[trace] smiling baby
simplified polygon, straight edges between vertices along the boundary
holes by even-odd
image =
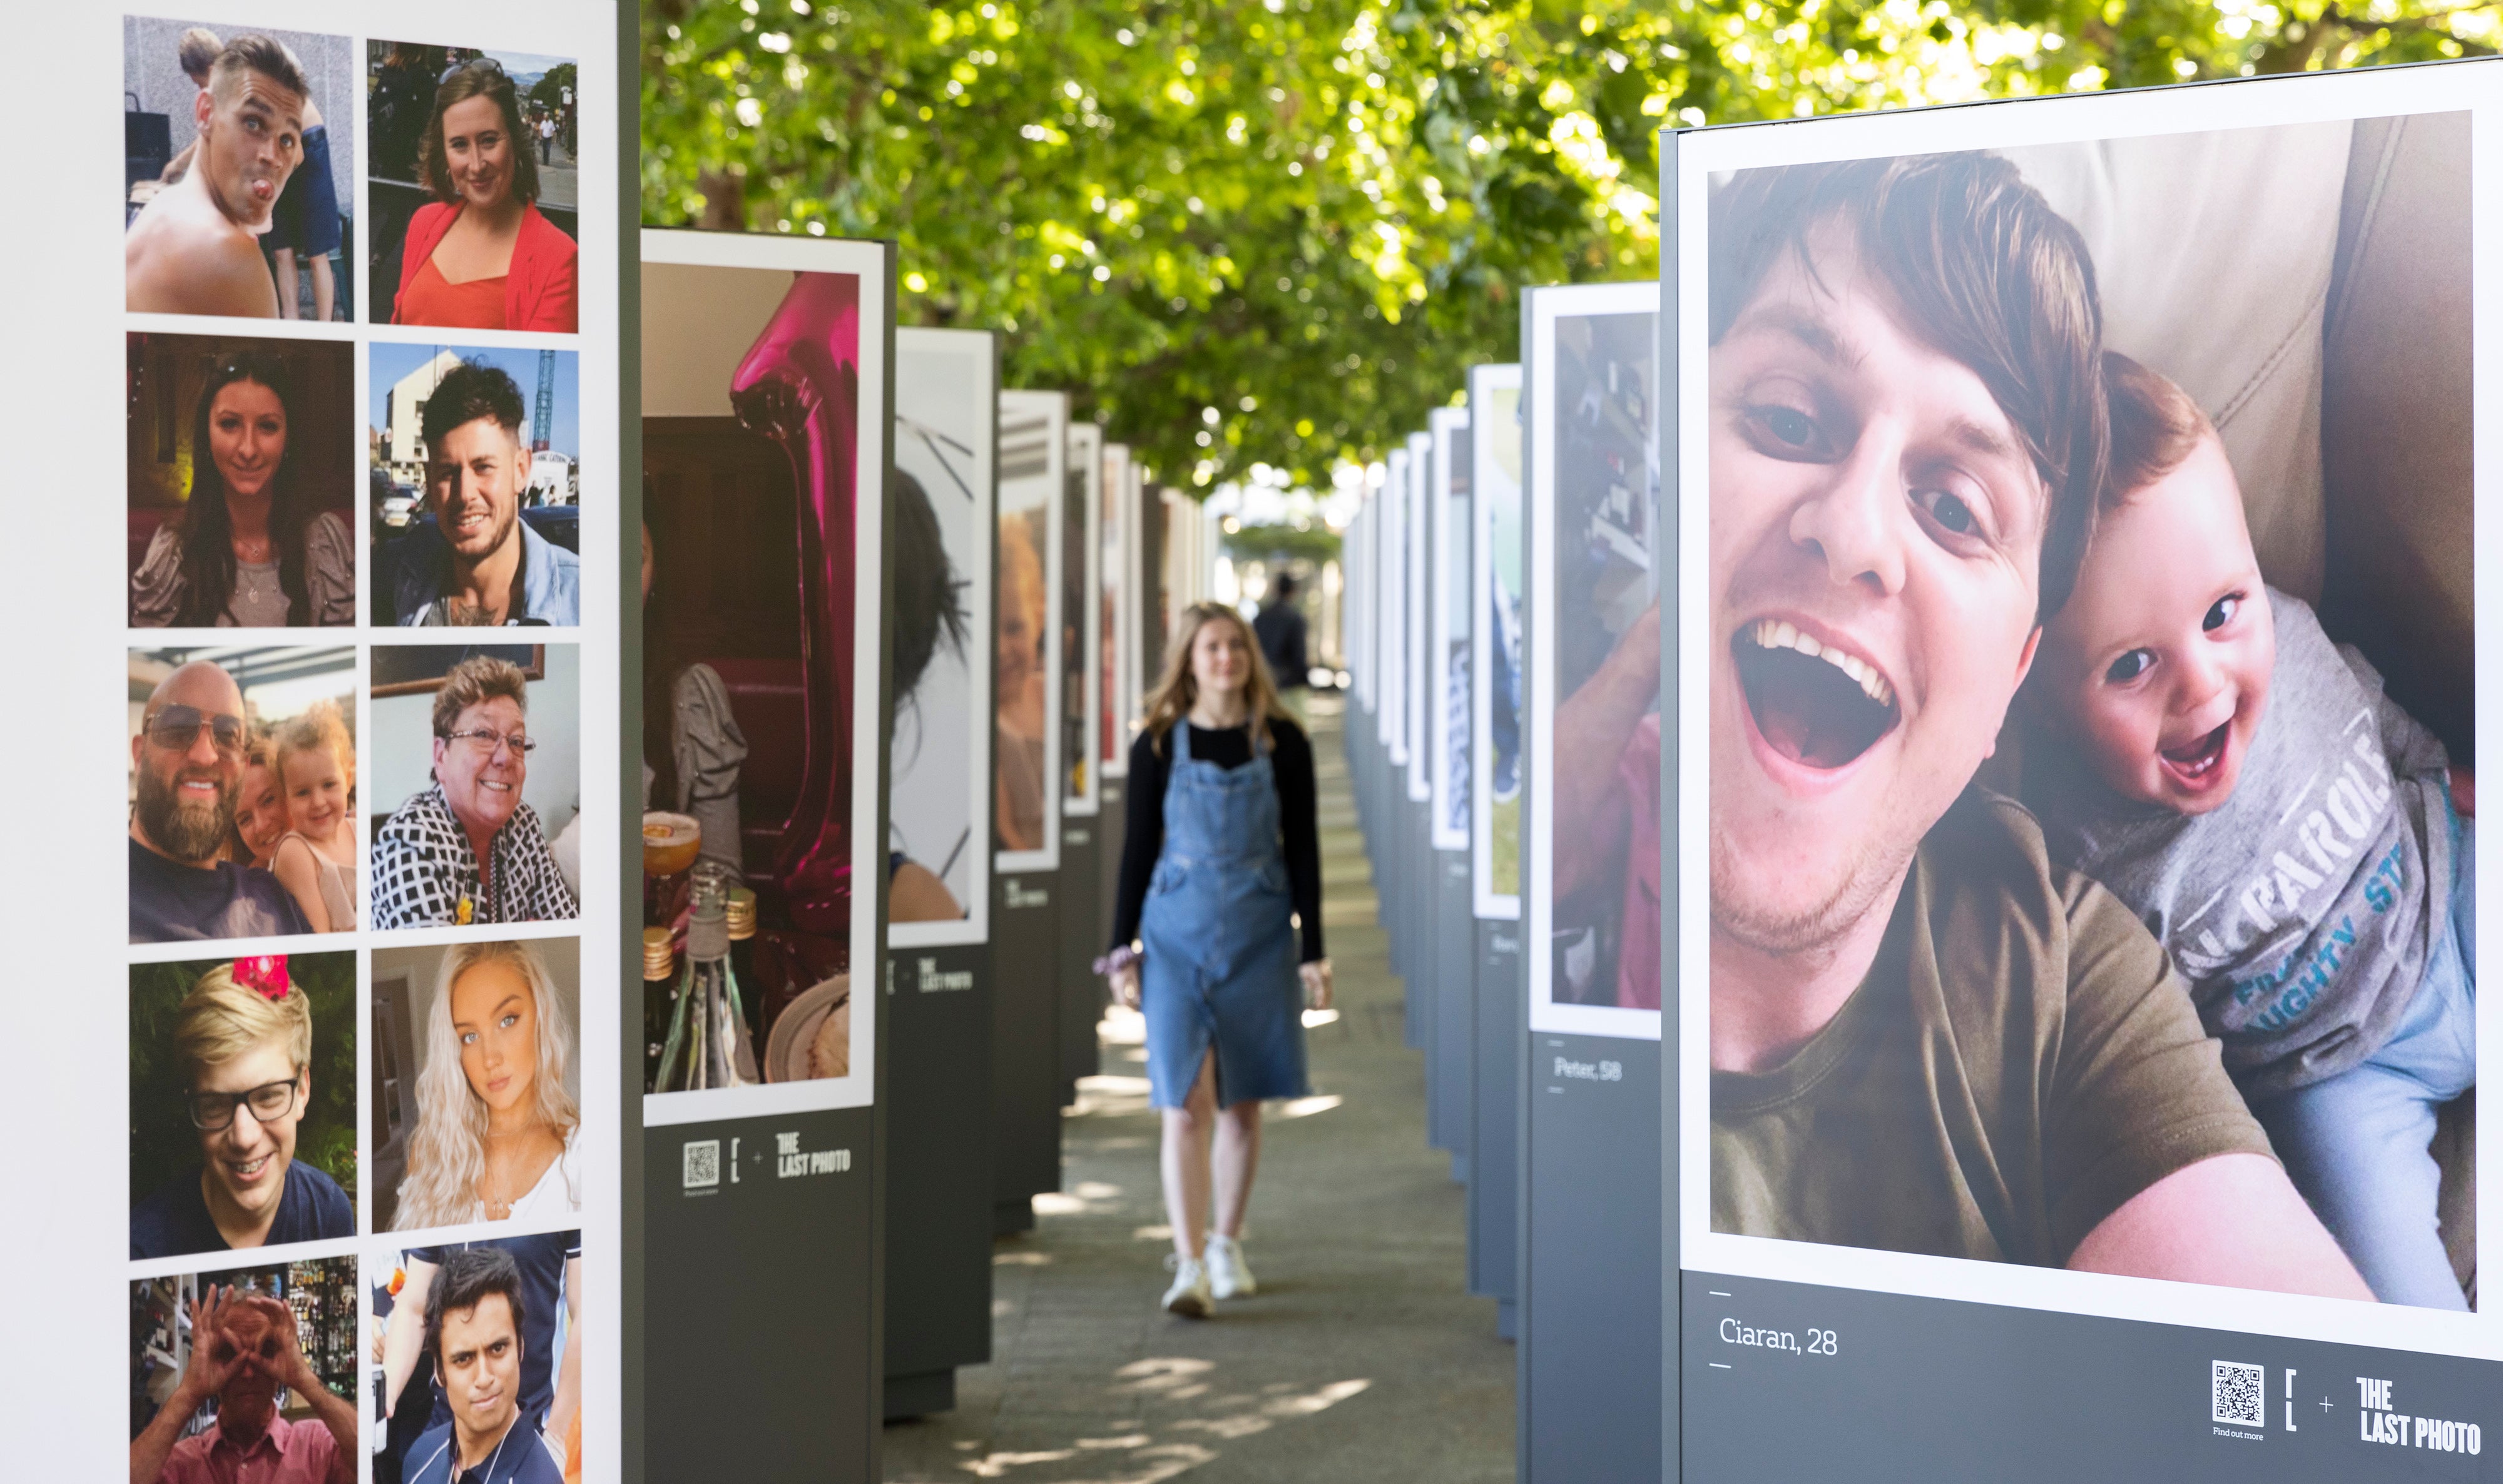
[[[2437,1107],[2474,1086],[2473,795],[2453,809],[2444,746],[2384,695],[2380,675],[2352,647],[2334,646],[2306,603],[2265,587],[2245,521],[2241,490],[2215,428],[2177,385],[2134,361],[2107,354],[2112,456],[2099,522],[2074,594],[2046,628],[2026,694],[2030,728],[2024,789],[2055,858],[2099,880],[2140,914],[2191,982],[2202,1017],[2289,1172],[2383,1301],[2465,1307],[2435,1227],[2440,1173],[2428,1152]]]

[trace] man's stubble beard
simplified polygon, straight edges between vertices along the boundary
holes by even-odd
[[[1711,922],[1715,932],[1766,957],[1808,956],[1835,946],[1900,887],[1917,845],[1883,853],[1864,844],[1854,851],[1832,890],[1822,899],[1795,911],[1770,911],[1730,898],[1724,885],[1739,879],[1737,849],[1717,823],[1712,824],[1709,844]]]
[[[141,828],[151,843],[177,860],[193,864],[206,863],[225,842],[231,828],[238,783],[221,781],[217,805],[205,815],[183,804],[175,786],[161,778],[154,770],[143,768],[139,774],[135,807]]]

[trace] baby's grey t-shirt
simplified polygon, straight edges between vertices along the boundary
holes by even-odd
[[[2101,882],[2139,914],[2191,982],[2204,1025],[2223,1041],[2225,1064],[2248,1097],[2269,1096],[2329,1078],[2359,1063],[2392,1035],[2423,973],[2434,933],[2446,931],[2452,866],[2447,809],[2447,756],[2442,744],[2384,695],[2381,676],[2353,648],[2333,645],[2305,602],[2271,589],[2277,651],[2271,692],[2231,799],[2205,815],[2187,816],[2121,797],[2068,744],[2040,730],[2028,738],[2023,795],[2040,819],[2052,858]]]

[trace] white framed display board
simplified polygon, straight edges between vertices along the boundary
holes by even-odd
[[[620,264],[619,11],[570,0],[531,8],[274,0],[232,8],[56,7],[15,17],[17,39],[48,61],[21,80],[17,116],[55,123],[43,286],[11,312],[10,400],[51,437],[29,447],[28,484],[83,494],[20,505],[25,574],[1,603],[54,761],[21,806],[49,848],[9,879],[44,945],[78,961],[76,1007],[20,997],[50,1046],[0,1097],[19,1127],[47,1129],[58,1174],[0,1245],[24,1281],[11,1333],[51,1337],[1,1360],[17,1471],[37,1478],[149,1477],[282,1436],[291,1459],[366,1459],[503,1442],[536,1468],[620,1476],[624,1316],[620,924],[619,701]],[[460,195],[383,103],[422,75],[418,135],[441,93],[501,121],[556,124],[545,159],[509,150],[470,177],[479,210],[509,214],[523,242],[501,293],[457,313],[427,276]],[[439,1280],[489,1287],[462,1323],[509,1341],[511,1385],[455,1420],[408,1378],[426,1344],[423,1299]],[[546,1176],[512,1191],[462,1181],[480,1148],[465,1114],[495,1096],[549,1159]],[[507,1076],[469,1072],[452,1029],[490,993],[513,1006]],[[455,645],[416,629],[447,619],[506,628]],[[508,869],[480,878],[470,828]]]
[[[1373,598],[1378,626],[1374,647],[1380,672],[1376,690],[1377,731],[1390,766],[1403,770],[1409,761],[1406,691],[1407,620],[1406,578],[1409,556],[1408,455],[1404,444],[1391,449],[1378,476],[1374,500],[1378,511],[1376,563],[1378,582]]]
[[[1067,720],[1063,750],[1067,764],[1064,814],[1092,817],[1100,808],[1100,790],[1095,739],[1089,736],[1100,725],[1103,681],[1102,544],[1097,534],[1101,525],[1106,463],[1102,428],[1096,423],[1072,423],[1068,431],[1067,506],[1063,513],[1064,537],[1061,631],[1064,646],[1063,713]]]
[[[1095,756],[1099,772],[1106,777],[1126,777],[1128,740],[1141,685],[1134,676],[1133,651],[1124,641],[1134,590],[1126,580],[1125,533],[1135,529],[1137,471],[1127,445],[1105,445],[1094,558],[1102,589],[1099,610],[1100,658],[1096,661]]]
[[[1472,366],[1469,373],[1472,530],[1469,580],[1471,590],[1469,790],[1473,893],[1476,917],[1497,920],[1519,919],[1524,594],[1520,410],[1521,369],[1517,363]]]
[[[1063,684],[1062,564],[1067,558],[1061,516],[1066,490],[1069,409],[1067,393],[1009,389],[1000,398],[996,707],[998,727],[994,758],[999,802],[995,817],[996,871],[1057,870],[1062,804]]]
[[[877,962],[879,894],[853,889],[886,871],[877,678],[883,669],[883,492],[891,432],[889,251],[884,244],[646,229],[642,234],[646,514],[656,573],[644,615],[647,651],[675,646],[713,672],[733,719],[756,729],[792,720],[774,705],[799,689],[802,751],[785,820],[756,823],[763,767],[744,763],[736,777],[746,876],[757,889],[759,928],[786,928],[845,956],[846,968],[810,986],[768,1023],[759,1007],[755,1067],[738,1085],[691,1089],[665,1072],[643,1102],[646,1127],[868,1105],[873,1101],[877,995],[850,994],[850,962]],[[712,459],[742,455],[791,482],[791,506],[768,508],[724,477]],[[703,682],[681,670],[668,678],[672,711],[683,719]],[[750,609],[735,595],[748,590],[795,600],[789,609]],[[671,765],[719,744],[673,733]],[[701,594],[685,611],[655,613],[682,590],[677,573]],[[752,542],[707,546],[700,534],[752,533]],[[676,459],[665,463],[664,433],[687,439]],[[795,561],[772,552],[789,520]],[[661,703],[654,676],[646,710]]]
[[[1658,480],[1656,345],[1659,286],[1639,283],[1533,288],[1525,311],[1524,407],[1529,654],[1525,712],[1529,804],[1524,835],[1526,946],[1531,1030],[1658,1039],[1659,879],[1655,868],[1660,814],[1646,757],[1658,729],[1654,550]]]
[[[1411,803],[1426,803],[1431,790],[1427,713],[1437,688],[1430,658],[1433,532],[1429,491],[1432,440],[1428,433],[1418,432],[1407,437],[1404,487],[1405,583],[1402,599],[1404,686],[1403,691],[1405,789]]]
[[[2467,1090],[2495,1031],[2475,1004],[2474,777],[2495,605],[2484,601],[2494,490],[2496,62],[2481,59],[1674,134],[1663,152],[1664,379],[1675,547],[1664,875],[1677,882],[1663,1160],[1685,1342],[1668,1380],[1686,1399],[1688,1477],[1724,1477],[1760,1404],[1793,1420],[1800,1455],[1894,1469],[1885,1442],[1825,1427],[1865,1367],[1705,1391],[1752,1366],[1704,1335],[1738,1305],[1780,1327],[1803,1305],[1920,1386],[1898,1423],[1963,1435],[1977,1461],[2013,1445],[1989,1420],[2018,1386],[1978,1357],[2034,1356],[2024,1445],[2048,1479],[2205,1474],[2332,1480],[2410,1468],[2474,1474],[2503,1330],[2477,1302],[2478,1232],[2494,1211]],[[1807,1120],[1841,1087],[1865,1089],[1847,1176],[1829,1150],[1766,1145],[1766,1094],[1793,1085]],[[2399,1062],[2415,1066],[2388,1125],[2321,1115]],[[1980,950],[2036,903],[2043,959]],[[2060,1023],[2000,1063],[1970,1029]],[[1988,1217],[1963,1223],[1953,1176],[1996,1168]],[[1953,1107],[1935,1145],[1908,1131],[1929,1106]],[[2183,1418],[2115,1431],[2111,1416]]]
[[[898,633],[893,766],[889,796],[890,850],[930,871],[960,912],[949,918],[935,897],[926,919],[891,907],[887,941],[898,948],[987,942],[992,851],[984,843],[992,777],[994,622],[992,581],[997,479],[998,343],[992,332],[901,327],[897,331],[895,468],[898,484],[898,606],[909,603],[922,624],[910,640]],[[939,556],[905,546],[906,529],[919,529],[923,511],[941,538]],[[908,653],[924,666],[909,686],[902,670]],[[918,510],[902,509],[917,495]]]
[[[1470,556],[1472,527],[1469,414],[1465,407],[1444,408],[1431,413],[1428,498],[1434,509],[1429,656],[1434,681],[1426,707],[1431,789],[1431,842],[1437,850],[1464,850],[1470,845],[1469,777],[1471,588]]]

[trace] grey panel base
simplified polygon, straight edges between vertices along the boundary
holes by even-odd
[[[1101,929],[1096,936],[1094,952],[1101,953],[1110,940],[1111,927],[1117,898],[1120,862],[1126,832],[1126,778],[1105,777],[1100,786],[1101,802],[1097,818],[1098,839],[1098,873]]]
[[[1466,1198],[1469,1292],[1499,1298],[1498,1333],[1511,1338],[1510,1321],[1519,1285],[1519,1091],[1523,1065],[1522,1035],[1526,1019],[1525,987],[1519,925],[1507,920],[1479,920],[1474,923],[1475,961],[1473,977],[1476,1068],[1471,1111],[1472,1130],[1471,1175]]]
[[[1520,1478],[1526,1484],[1655,1484],[1663,1477],[1662,1379],[1661,1084],[1658,1042],[1534,1032],[1528,1037],[1521,1339],[1518,1363]],[[1750,1479],[1767,1476],[1760,1450]]]
[[[897,1409],[905,1381],[937,1374],[952,1399],[953,1367],[988,1361],[991,1351],[993,1130],[990,1117],[992,984],[990,948],[977,945],[893,950],[885,1022],[888,1062],[884,1357],[888,1417],[919,1415],[952,1403]]]
[[[1109,916],[1101,891],[1099,816],[1063,816],[1059,888],[1061,894],[1058,928],[1059,968],[1056,1026],[1056,1095],[1060,1107],[1075,1103],[1078,1079],[1097,1070],[1096,1028],[1104,1005],[1104,989],[1090,968],[1109,933]]]
[[[1519,1331],[1519,1306],[1517,1300],[1506,1298],[1498,1300],[1496,1315],[1496,1332],[1498,1338],[1510,1342],[1517,1342]]]
[[[875,1440],[871,1335],[873,1198],[877,1173],[873,1109],[855,1108],[652,1129],[644,1138],[643,1367],[648,1396],[669,1400],[641,1413],[646,1479],[869,1482]],[[849,1150],[848,1169],[779,1179],[775,1158],[780,1135],[793,1135],[803,1153]],[[718,1183],[689,1187],[687,1145],[718,1143]]]
[[[906,1376],[890,1375],[885,1380],[884,1421],[891,1422],[926,1416],[954,1409],[955,1401],[955,1374],[952,1368]]]
[[[1429,1049],[1429,1138],[1434,1146],[1452,1151],[1454,1179],[1464,1183],[1470,1178],[1473,1132],[1471,1114],[1475,1078],[1474,953],[1476,945],[1468,852],[1437,849],[1427,858],[1432,873],[1431,942],[1435,963],[1431,984],[1434,1041]]]
[[[1405,1044],[1423,1051],[1433,1046],[1435,998],[1432,990],[1436,962],[1430,915],[1434,898],[1435,861],[1428,831],[1428,806],[1406,796],[1406,768],[1391,769],[1392,788],[1399,791],[1393,809],[1399,857],[1394,866],[1399,926],[1395,937],[1402,941]]]
[[[1681,1275],[1684,1484],[1730,1484],[1766,1478],[1776,1451],[1783,1478],[2107,1484],[2115,1480],[2195,1480],[2224,1484],[2349,1484],[2362,1479],[2486,1479],[2495,1470],[2469,1453],[2503,1388],[2503,1365],[2384,1349],[1689,1272]],[[2260,1366],[2259,1395],[2218,1398],[2212,1389],[2212,1365]],[[2384,1383],[2386,1408],[2363,1408],[2365,1379]],[[1809,1354],[1815,1332],[1833,1335],[1832,1354]],[[2257,1400],[2258,1422],[2233,1402]],[[2420,1420],[2455,1426],[2419,1433]]]
[[[1056,1035],[1059,1016],[1057,967],[1059,877],[1055,871],[994,875],[991,937],[993,984],[991,1107],[993,1120],[994,1204],[1006,1208],[1026,1207],[1034,1195],[1060,1188],[1061,1113],[1057,1093],[1059,1062]],[[1005,1230],[1021,1231],[1032,1227],[1029,1209],[1020,1224]]]

